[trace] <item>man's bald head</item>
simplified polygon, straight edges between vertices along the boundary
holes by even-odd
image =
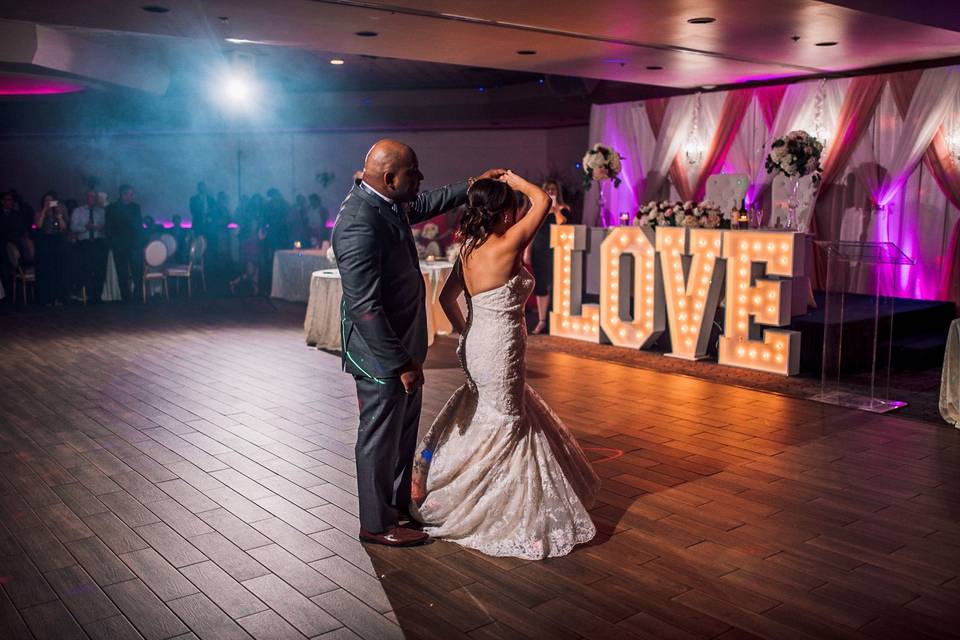
[[[401,202],[411,201],[416,198],[420,183],[423,177],[419,170],[417,156],[410,146],[396,140],[384,139],[374,144],[366,155],[363,172],[363,180],[377,191],[394,200]]]

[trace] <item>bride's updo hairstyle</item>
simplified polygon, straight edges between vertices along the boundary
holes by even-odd
[[[468,200],[466,210],[460,221],[457,233],[462,244],[462,255],[465,257],[486,241],[490,233],[505,213],[512,210],[517,206],[514,192],[506,183],[492,179],[479,179],[467,191]]]

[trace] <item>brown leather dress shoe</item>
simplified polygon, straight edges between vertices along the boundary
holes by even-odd
[[[366,542],[388,546],[399,547],[407,547],[420,545],[426,543],[429,539],[428,534],[405,527],[396,526],[386,531],[379,533],[373,533],[368,531],[361,527],[359,537],[362,542]]]

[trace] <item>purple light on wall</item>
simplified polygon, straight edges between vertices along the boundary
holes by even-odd
[[[9,96],[50,95],[73,93],[83,91],[87,88],[83,85],[63,80],[17,75],[0,75],[0,95]]]
[[[238,229],[239,227],[238,223],[234,222],[230,222],[227,226],[228,229]]]

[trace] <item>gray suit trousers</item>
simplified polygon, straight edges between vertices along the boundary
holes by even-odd
[[[355,376],[360,413],[360,419],[355,450],[361,527],[377,534],[398,525],[398,510],[409,511],[412,468],[422,403],[422,393],[420,389],[408,396],[399,378],[385,378],[382,384],[361,376]]]

